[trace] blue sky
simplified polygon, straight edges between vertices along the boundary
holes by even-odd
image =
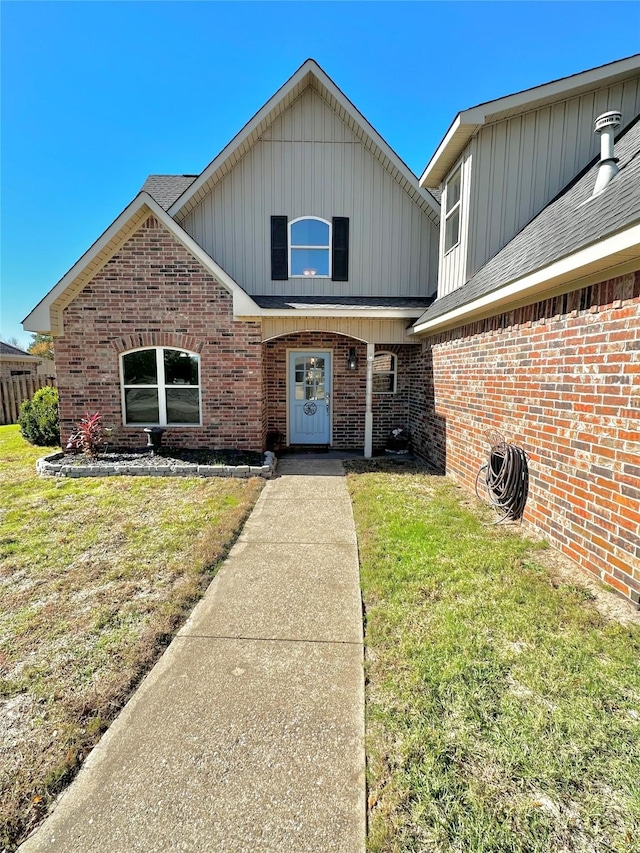
[[[31,335],[22,329],[21,320],[136,195],[148,173],[199,173],[308,56],[316,60],[417,175],[421,171],[459,109],[640,52],[640,4],[629,2],[254,2],[2,2],[2,234],[0,335],[27,344]]]

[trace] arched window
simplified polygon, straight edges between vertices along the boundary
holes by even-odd
[[[198,355],[187,351],[173,348],[153,347],[130,351],[121,355],[121,377],[123,420],[125,425],[158,426],[201,426],[200,374],[200,359]]]
[[[289,274],[292,277],[300,276],[331,277],[331,223],[317,217],[304,217],[289,222]]]
[[[395,393],[396,389],[397,365],[397,358],[395,354],[387,351],[380,351],[375,353],[373,363],[373,392],[381,394],[390,394]]]

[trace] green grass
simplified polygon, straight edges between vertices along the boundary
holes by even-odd
[[[262,480],[131,477],[77,479],[37,478],[34,461],[48,450],[29,446],[21,437],[17,427],[0,427],[0,601],[0,848],[12,849],[41,818],[54,797],[76,772],[84,758],[164,648],[212,578],[258,496]]]
[[[367,734],[370,851],[459,851],[465,853],[537,853],[556,851],[610,851],[636,853],[640,850],[640,626],[605,618],[594,606],[593,595],[578,577],[572,582],[560,581],[550,568],[543,545],[526,540],[522,534],[492,526],[493,515],[447,481],[417,468],[352,464],[349,480],[359,538],[363,595],[366,617]]]

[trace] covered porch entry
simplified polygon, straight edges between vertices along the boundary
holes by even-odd
[[[407,342],[404,323],[384,337],[403,339],[381,341],[367,340],[345,331],[321,328],[285,331],[270,337],[268,324],[263,320],[263,354],[267,435],[277,435],[282,446],[293,448],[319,447],[360,452],[369,457],[383,450],[389,433],[393,428],[408,428],[411,369],[414,354],[419,352],[420,342]]]

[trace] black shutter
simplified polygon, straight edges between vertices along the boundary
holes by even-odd
[[[349,252],[349,218],[345,217],[333,217],[332,238],[332,280],[337,281],[348,281]]]
[[[287,235],[288,221],[287,216],[271,216],[271,280],[288,280],[288,246]]]

